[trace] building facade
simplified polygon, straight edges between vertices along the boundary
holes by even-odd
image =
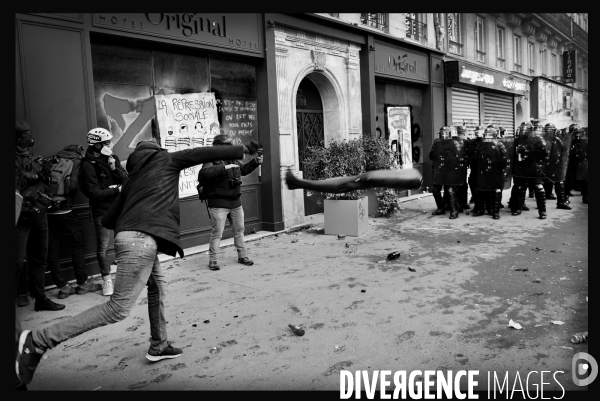
[[[306,216],[323,211],[314,197],[302,190],[289,191],[282,179],[288,168],[301,177],[305,172],[302,155],[308,146],[327,146],[330,140],[350,140],[367,134],[386,138],[401,154],[403,160],[422,172],[425,186],[431,186],[431,164],[426,156],[441,125],[465,124],[470,127],[495,123],[510,131],[525,120],[535,119],[556,124],[560,129],[575,121],[587,127],[587,14],[517,13],[314,13],[292,14],[266,13],[242,14],[172,13],[16,13],[16,115],[29,120],[36,144],[34,153],[49,157],[70,143],[86,145],[86,133],[97,125],[112,131],[115,151],[124,162],[139,141],[155,137],[168,150],[210,145],[210,135],[223,132],[233,136],[238,144],[258,140],[265,145],[265,159],[261,168],[243,179],[242,196],[247,230],[278,231],[304,222]],[[210,224],[205,208],[194,194],[197,169],[184,170],[180,182],[182,244],[185,248],[209,242]],[[94,233],[85,196],[79,194],[74,205],[85,227],[87,263],[96,270]],[[190,110],[183,99],[200,96],[213,117]],[[167,105],[178,113],[174,123],[162,124]],[[400,108],[405,114],[401,125],[389,117]],[[70,270],[70,259],[63,260],[65,270]],[[227,229],[224,238],[233,235]]]

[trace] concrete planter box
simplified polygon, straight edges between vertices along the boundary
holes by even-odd
[[[324,199],[324,233],[328,235],[345,235],[358,237],[369,229],[368,216],[368,212],[369,206],[368,197],[364,196],[356,200],[340,200]]]

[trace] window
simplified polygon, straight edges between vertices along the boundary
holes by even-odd
[[[459,13],[447,13],[447,25],[448,47],[449,52],[459,55],[462,55],[462,33]]]
[[[387,14],[381,13],[361,13],[361,17],[360,19],[362,24],[371,27],[381,30],[385,30],[387,27]]]
[[[405,21],[406,23],[406,38],[415,40],[424,44],[426,44],[427,40],[427,25],[421,21],[425,20],[423,14],[417,13],[406,13]]]
[[[496,66],[499,68],[505,68],[506,50],[505,35],[505,31],[504,27],[498,26],[497,27],[496,42],[497,52],[496,56],[497,56]]]
[[[546,58],[545,49],[541,48],[540,49],[539,53],[540,67],[540,74],[545,77],[547,76],[547,71]]]
[[[535,75],[535,71],[534,62],[535,61],[534,56],[534,43],[530,42],[528,42],[528,50],[527,55],[528,67],[528,71],[530,76],[534,76]]]
[[[476,60],[481,62],[485,62],[485,47],[484,22],[482,17],[476,16],[475,19],[475,31],[476,53]]]
[[[522,56],[521,51],[522,53],[521,44],[521,37],[517,35],[514,35],[514,71],[521,72],[522,64]]]
[[[558,64],[557,77],[558,75],[560,79],[562,82],[563,74],[563,56],[561,52],[558,56]]]
[[[551,58],[551,69],[550,73],[551,75],[554,79],[558,78],[557,70],[557,63],[558,63],[556,54],[552,53]]]

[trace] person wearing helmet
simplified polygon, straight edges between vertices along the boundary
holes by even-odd
[[[167,319],[165,315],[165,298],[167,294],[167,273],[162,269],[158,254],[162,253],[183,258],[184,254],[180,240],[179,176],[183,170],[200,164],[218,160],[235,160],[243,158],[244,153],[255,154],[262,147],[254,140],[247,146],[226,146],[204,147],[173,152],[163,149],[154,140],[140,141],[128,157],[126,166],[129,176],[123,184],[122,190],[103,217],[102,224],[115,232],[114,246],[118,267],[116,274],[114,293],[106,302],[98,304],[76,315],[67,317],[47,326],[24,331],[20,334],[15,363],[16,375],[22,383],[29,384],[32,380],[36,369],[47,351],[70,339],[97,328],[122,321],[129,316],[143,290],[147,287],[148,311],[150,330],[149,347],[145,357],[152,362],[176,358],[183,354],[183,350],[173,346],[167,335]]]
[[[467,173],[465,169],[465,184],[457,186],[457,198],[459,206],[459,212],[470,209],[468,198],[468,194]],[[468,138],[468,134],[466,126],[462,125],[456,126],[457,139],[463,143],[465,150],[465,154],[468,154],[471,140]],[[466,214],[470,214],[467,211]]]
[[[532,129],[533,125],[528,121],[523,121],[517,129],[515,133],[515,146],[518,140],[527,129]],[[513,201],[521,198],[516,194],[517,189],[517,185],[515,185],[515,179],[513,176],[513,183],[510,196],[508,203],[508,207],[512,210],[514,209],[513,205]],[[525,202],[525,197],[523,197],[521,207],[520,206],[521,211],[528,211],[530,210]],[[530,190],[533,191],[533,189]]]
[[[582,199],[583,204],[587,204],[588,200],[587,164],[587,129],[584,130],[579,124],[573,123],[568,128],[568,132],[572,134],[572,141],[567,170],[565,184],[565,191],[567,198],[573,195],[571,190],[577,190],[581,191]]]
[[[498,138],[497,129],[489,127],[485,130],[483,138],[480,143],[474,156],[482,162],[478,162],[478,169],[473,172],[477,175],[477,191],[475,195],[475,207],[472,215],[476,217],[484,214],[486,207],[495,220],[500,218],[499,214],[502,192],[504,185],[504,173],[506,169],[508,161],[506,157],[507,152],[505,146]]]
[[[223,160],[204,163],[198,175],[198,181],[205,197],[208,211],[212,227],[209,246],[209,270],[221,270],[217,263],[219,247],[226,220],[228,220],[233,228],[233,237],[238,256],[238,263],[250,266],[255,263],[247,257],[244,241],[244,214],[241,199],[241,176],[246,176],[255,170],[264,161],[261,150],[256,157],[245,164],[237,160]],[[212,147],[233,146],[232,138],[226,135],[218,134],[213,139]]]
[[[107,255],[111,231],[103,226],[101,222],[103,216],[118,196],[124,179],[128,176],[127,171],[123,168],[117,155],[112,152],[111,140],[114,136],[108,131],[100,126],[89,131],[87,135],[88,148],[81,162],[80,170],[82,177],[80,185],[81,191],[88,197],[96,235],[96,253],[101,275],[104,282],[101,286],[93,283],[89,278],[84,286],[77,286],[83,291],[97,291],[101,289],[103,295],[108,296],[112,295],[114,287],[110,272],[110,263]]]
[[[53,302],[45,294],[45,273],[47,269],[48,239],[48,230],[47,209],[52,206],[43,195],[51,196],[52,192],[49,186],[49,161],[35,155],[30,151],[34,144],[29,123],[22,119],[16,119],[16,141],[15,188],[23,198],[19,217],[17,221],[15,232],[16,246],[16,286],[18,290],[17,306],[26,306],[30,303],[27,293],[31,288],[31,294],[35,299],[34,310],[39,311],[56,311],[64,309],[66,305]],[[27,274],[31,280],[31,285],[18,289],[19,277],[27,278]],[[24,262],[27,255],[27,267],[29,271],[25,271]]]
[[[558,198],[552,194],[554,186],[553,182],[547,177],[543,179],[543,185],[545,193],[546,200],[555,200]],[[547,123],[543,129],[544,135],[546,139],[554,138],[554,134],[556,131],[555,125],[551,123]]]

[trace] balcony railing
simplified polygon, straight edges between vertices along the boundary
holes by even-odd
[[[588,49],[588,34],[583,28],[578,25],[574,23],[573,24],[573,39],[575,43],[579,45],[586,50]]]
[[[426,44],[427,40],[427,24],[421,22],[415,19],[410,18],[406,18],[406,37],[420,42]]]
[[[383,13],[361,13],[360,21],[364,25],[375,28],[380,30],[384,30],[387,26],[387,14]]]

